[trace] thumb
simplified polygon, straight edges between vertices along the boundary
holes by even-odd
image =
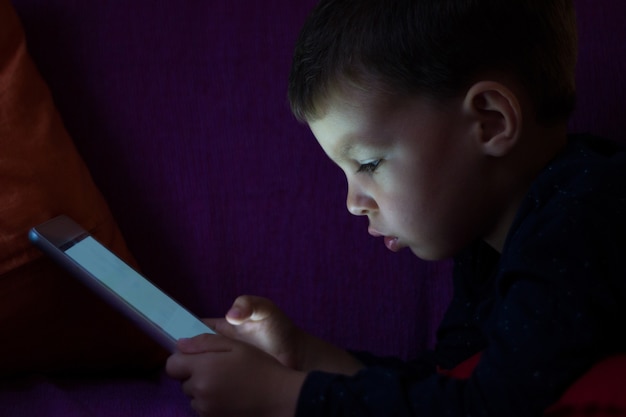
[[[240,325],[246,322],[251,321],[257,322],[268,318],[276,309],[273,303],[268,299],[261,297],[246,295],[244,295],[237,298],[226,315],[226,320],[233,325]]]

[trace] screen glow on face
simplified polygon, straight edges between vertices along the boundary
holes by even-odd
[[[192,337],[204,333],[213,333],[207,326],[135,271],[94,239],[89,236],[64,251],[69,256],[103,284],[116,293],[128,304],[162,329],[175,340]]]

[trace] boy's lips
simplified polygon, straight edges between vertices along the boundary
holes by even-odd
[[[401,248],[399,244],[399,239],[396,237],[391,237],[385,236],[384,239],[385,246],[390,250],[394,252],[398,252]]]
[[[394,252],[398,252],[401,248],[399,244],[399,240],[398,237],[392,236],[387,236],[380,232],[370,227],[367,232],[374,237],[383,237],[385,246],[390,250]]]

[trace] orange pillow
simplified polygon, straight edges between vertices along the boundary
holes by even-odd
[[[28,242],[27,233],[30,228],[59,214],[68,214],[130,264],[135,264],[103,198],[68,135],[56,110],[49,90],[37,71],[27,52],[23,30],[9,0],[0,0],[0,327],[3,333],[0,348],[0,374],[59,371],[95,371],[152,367],[161,363],[164,352],[128,321],[46,258]]]

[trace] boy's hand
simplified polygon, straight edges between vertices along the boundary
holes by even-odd
[[[202,415],[237,416],[294,416],[299,392],[306,374],[288,368],[280,364],[275,358],[248,344],[219,335],[202,334],[191,339],[181,339],[176,346],[180,349],[167,360],[166,371],[171,377],[182,381],[182,388],[185,394],[191,398],[191,406]]]
[[[363,367],[354,357],[344,350],[334,346],[301,330],[277,307],[270,300],[259,297],[246,295],[237,298],[228,312],[225,319],[204,319],[205,323],[215,330],[218,334],[250,344],[271,355],[283,365],[295,370],[307,372],[314,370],[350,375],[354,374]],[[203,346],[197,345],[191,351],[188,345],[186,353],[200,353]]]
[[[225,319],[204,319],[205,323],[215,330],[218,334],[248,343],[275,357],[282,365],[295,369],[302,369],[300,347],[306,335],[294,325],[292,321],[278,308],[270,300],[260,297],[244,295],[237,298],[228,312]]]

